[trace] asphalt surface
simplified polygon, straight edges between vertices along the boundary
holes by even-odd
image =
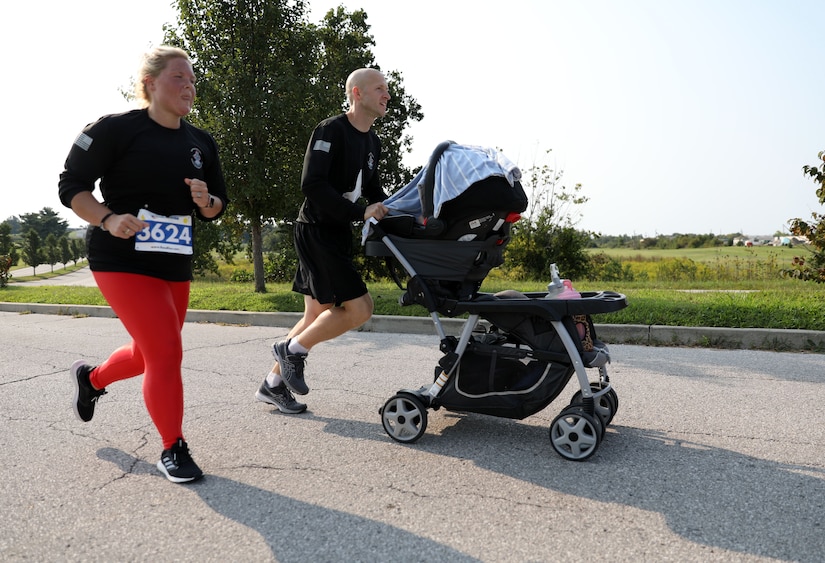
[[[309,412],[286,416],[253,397],[272,361],[268,345],[286,333],[286,327],[189,321],[184,328],[185,433],[194,457],[207,476],[190,486],[170,483],[155,468],[162,445],[142,402],[141,377],[111,385],[89,424],[74,419],[68,366],[80,356],[96,364],[128,339],[118,320],[101,316],[0,312],[0,450],[0,560],[7,561],[484,561],[822,561],[825,546],[825,356],[820,354],[612,344],[611,380],[619,397],[619,409],[595,455],[585,462],[564,461],[551,447],[547,429],[578,388],[574,380],[548,408],[523,420],[429,410],[426,434],[412,446],[394,442],[384,431],[378,409],[399,390],[429,383],[439,356],[436,332],[414,334],[380,330],[380,319],[370,331],[350,333],[312,349],[307,368]]]

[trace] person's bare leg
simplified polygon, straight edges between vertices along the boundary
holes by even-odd
[[[322,304],[308,294],[304,296],[305,307],[303,317],[293,327],[287,335],[287,339],[294,338],[302,334],[305,329],[313,324],[320,314],[334,306],[330,303]],[[280,366],[276,360],[272,370],[275,374],[280,374]],[[302,338],[300,343],[304,345]]]
[[[277,360],[276,365],[266,378],[265,387],[259,390],[255,397],[266,402],[278,402],[275,397],[268,401],[265,391],[272,395],[274,389],[284,384],[290,392],[300,395],[307,395],[309,388],[304,379],[304,367],[307,354],[312,347],[321,342],[332,339],[365,323],[371,317],[373,310],[373,302],[370,295],[366,293],[360,297],[345,302],[338,306],[323,305],[310,298],[305,298],[305,314],[296,326],[291,330],[289,339],[275,343],[272,348]],[[288,404],[284,407],[291,412],[298,412],[306,406],[293,400],[284,399]],[[314,321],[306,323],[315,316]]]
[[[295,336],[303,347],[308,350],[317,344],[334,338],[364,324],[372,317],[374,304],[368,292],[361,297],[344,302],[338,307],[330,307],[318,314],[314,321]]]

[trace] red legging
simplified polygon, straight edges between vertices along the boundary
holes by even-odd
[[[142,389],[147,410],[161,437],[164,449],[169,449],[182,435],[183,405],[183,390],[181,367],[183,355],[181,333],[189,301],[190,282],[171,282],[144,275],[113,272],[92,272],[101,292],[131,337],[132,342],[115,350],[108,359],[91,372],[90,381],[94,387],[100,389],[114,382],[144,374]]]

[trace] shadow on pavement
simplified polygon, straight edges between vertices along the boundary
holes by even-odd
[[[396,444],[401,448],[413,448],[432,454],[469,460],[482,468],[552,490],[604,503],[617,503],[662,515],[673,532],[692,542],[758,556],[797,561],[811,560],[811,546],[825,546],[825,489],[822,471],[815,468],[777,463],[696,442],[667,438],[664,433],[619,426],[609,426],[603,445],[593,457],[582,463],[561,460],[549,443],[549,426],[531,426],[507,419],[441,411],[433,415],[455,419],[437,435],[428,433],[413,445]],[[326,419],[309,415],[327,424],[325,431],[348,438],[390,440],[379,425],[340,419]],[[775,514],[787,515],[786,519],[776,518]],[[604,523],[611,527],[622,523]]]
[[[474,562],[478,560],[443,545],[388,525],[342,512],[303,502],[233,480],[207,474],[201,481],[185,486],[197,493],[205,504],[217,513],[258,532],[267,543],[275,559],[280,562],[305,562],[309,553],[320,560],[337,561],[394,561],[403,553],[427,553],[427,560],[453,562]],[[97,458],[113,463],[125,474],[155,475],[162,479],[154,465],[139,459],[121,450],[107,447],[97,450]]]

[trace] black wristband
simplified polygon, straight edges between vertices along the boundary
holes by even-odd
[[[101,230],[106,231],[108,231],[107,230],[104,225],[105,221],[111,216],[115,213],[110,211],[110,212],[105,215],[100,221],[100,222],[98,226]]]

